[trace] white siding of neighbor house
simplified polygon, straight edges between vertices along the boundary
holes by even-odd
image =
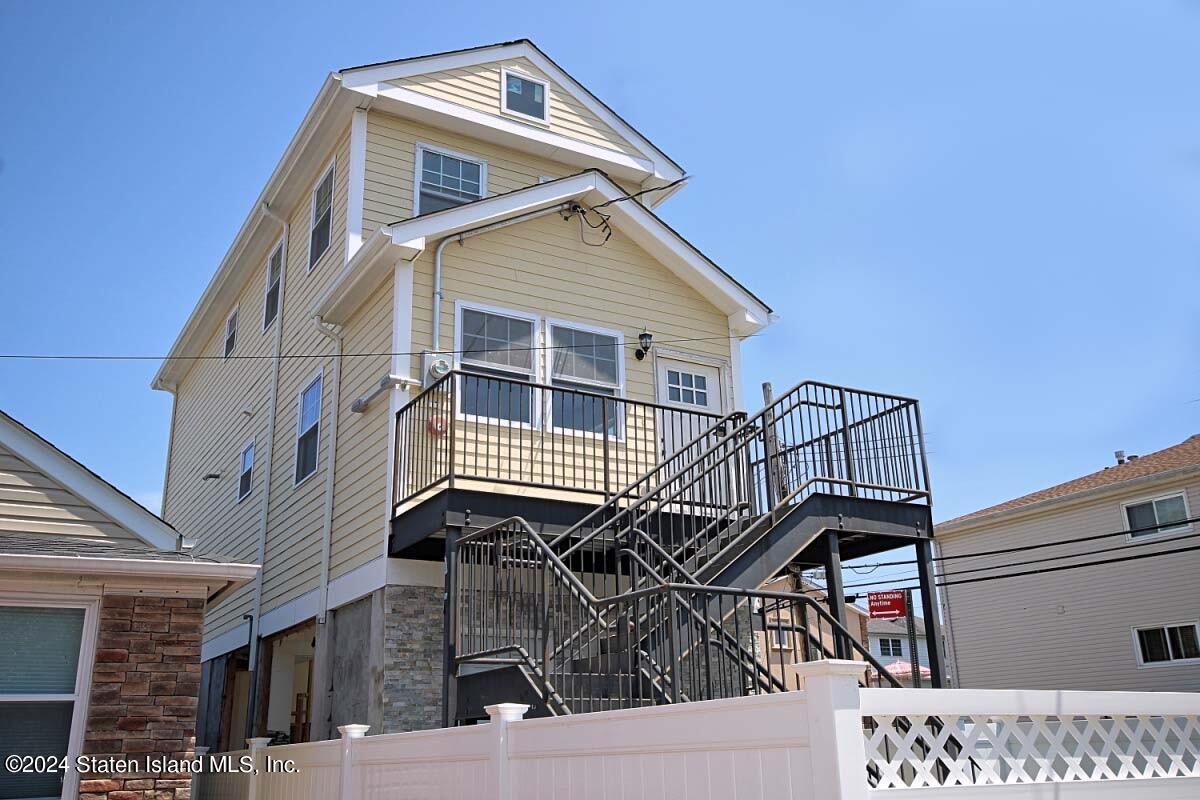
[[[137,537],[41,470],[0,444],[0,531],[90,537],[100,540],[137,540]]]
[[[1200,691],[1200,663],[1139,666],[1132,628],[1200,620],[1200,551],[1002,580],[944,587],[951,655],[956,664],[957,685],[967,688],[1000,688],[1165,691]],[[1115,492],[1084,502],[1068,503],[970,531],[937,534],[941,554],[951,556],[1119,531],[1126,527],[1121,503],[1185,490],[1191,515],[1200,510],[1200,479],[1195,477]],[[1089,552],[1129,544],[1124,535],[1096,541],[1003,556],[953,559],[945,569],[951,571],[1004,564],[1011,570],[1027,559]],[[1195,541],[1166,535],[1152,544],[1109,554],[1031,565],[1025,569],[1142,554],[1194,545]]]
[[[901,661],[912,663],[910,643],[906,632],[882,634],[870,633],[870,649],[873,656],[886,666]],[[880,647],[880,639],[901,639],[902,654],[898,656],[883,656]],[[925,638],[918,634],[917,645],[918,662],[921,667],[928,668],[929,664],[929,656]]]

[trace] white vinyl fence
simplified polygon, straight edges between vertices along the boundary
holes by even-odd
[[[342,726],[342,740],[265,748],[265,740],[252,740],[248,755],[258,772],[238,771],[231,761],[197,777],[193,793],[197,800],[516,800],[615,800],[673,798],[692,800],[907,800],[1028,800],[1084,798],[1151,800],[1200,796],[1200,694],[859,689],[862,662],[826,661],[797,665],[805,690],[788,693],[542,719],[522,719],[526,706],[505,704],[489,707],[490,724],[431,731],[363,737],[367,726]]]

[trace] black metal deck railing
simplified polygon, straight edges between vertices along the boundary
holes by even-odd
[[[398,506],[443,485],[451,487],[463,479],[582,492],[608,498],[681,452],[700,452],[696,439],[704,437],[722,418],[712,414],[567,387],[454,370],[423,391],[396,413],[393,503]]]

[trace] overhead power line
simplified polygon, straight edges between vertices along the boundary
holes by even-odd
[[[198,361],[205,360],[225,361],[246,360],[271,360],[275,358],[275,354],[187,355],[172,356],[156,355],[60,354],[0,353],[0,360],[69,360],[92,361],[157,361],[180,360]],[[595,345],[532,345],[527,347],[493,348],[487,352],[518,352],[552,350],[592,349]],[[653,344],[669,344],[704,341],[727,340],[743,341],[764,334],[757,333],[743,336],[721,336],[681,338],[657,340]],[[423,351],[394,352],[380,351],[376,352],[342,353],[342,357],[385,357],[422,355]],[[279,353],[279,359],[299,359],[329,357],[331,353]],[[453,350],[437,350],[442,354],[458,354],[480,351],[457,349]],[[625,342],[622,347],[639,347],[638,342]]]

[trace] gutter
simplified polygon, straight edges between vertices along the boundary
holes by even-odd
[[[340,368],[343,344],[339,326],[328,325],[318,316],[314,316],[311,321],[317,331],[334,344],[331,393],[332,397],[329,431],[327,445],[325,495],[322,528],[321,554],[319,583],[320,595],[317,612],[317,624],[325,624],[329,601],[329,579],[332,539],[332,525],[336,446],[338,428],[340,380]]]

